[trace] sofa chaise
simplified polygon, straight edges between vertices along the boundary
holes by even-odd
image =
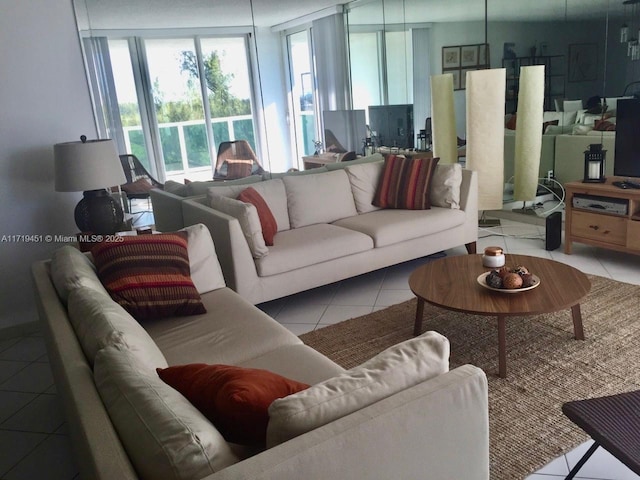
[[[349,372],[311,348],[263,312],[226,287],[208,230],[200,224],[186,229],[189,276],[207,313],[136,319],[111,298],[97,274],[93,258],[68,245],[56,251],[51,260],[37,262],[32,267],[37,303],[57,390],[65,412],[80,477],[94,480],[161,479],[316,479],[335,478],[465,480],[489,479],[487,381],[481,369],[468,365],[448,371],[448,341],[432,331],[396,346]],[[202,363],[265,369],[311,387],[273,402],[270,407],[266,445],[240,445],[227,441],[212,422],[193,406],[183,395],[159,379],[155,369]],[[344,398],[356,398],[356,405],[317,419],[312,408],[294,411],[300,416],[281,414],[297,402],[313,400],[318,392],[331,393],[335,386]],[[364,380],[371,383],[367,388],[339,389]],[[145,235],[160,241],[173,241],[175,235]],[[375,395],[363,401],[358,392]]]

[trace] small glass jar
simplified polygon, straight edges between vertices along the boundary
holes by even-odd
[[[505,265],[505,256],[501,247],[491,246],[485,248],[482,258],[483,266],[491,268],[497,268],[501,267]]]

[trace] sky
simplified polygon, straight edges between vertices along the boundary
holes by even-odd
[[[152,84],[158,77],[165,101],[179,100],[184,98],[190,76],[187,72],[180,72],[179,55],[182,50],[194,50],[193,39],[155,39],[145,41],[147,57]],[[248,73],[246,49],[244,39],[239,37],[232,38],[201,38],[203,55],[206,56],[214,50],[218,51],[224,73],[234,74],[234,78],[230,84],[230,92],[240,98],[250,98],[250,81]],[[132,67],[126,40],[109,40],[111,61],[119,103],[137,103]]]

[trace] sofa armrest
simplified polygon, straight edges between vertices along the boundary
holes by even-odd
[[[32,265],[32,275],[35,286],[37,307],[57,392],[61,400],[72,442],[74,456],[81,478],[101,480],[121,479],[126,480],[134,480],[138,477],[123,447],[100,398],[93,379],[93,372],[83,352],[67,316],[66,309],[61,303],[49,276],[49,261],[39,261]]]
[[[151,189],[150,196],[153,210],[155,229],[161,232],[167,232],[176,231],[186,226],[183,219],[182,204],[188,197],[184,197],[159,189]]]
[[[253,304],[253,298],[262,298],[256,295],[256,289],[260,289],[258,276],[254,261],[249,247],[238,220],[234,217],[213,209],[207,205],[206,196],[183,200],[182,207],[184,222],[186,226],[200,223],[204,224],[210,231],[227,286],[235,291]]]
[[[470,365],[465,365],[387,398],[372,405],[254,456],[207,477],[206,480],[269,479],[303,479],[308,480],[334,478],[357,479],[403,479],[426,478],[433,480],[463,479],[468,480],[487,480],[489,476],[489,441],[487,380],[482,370]]]

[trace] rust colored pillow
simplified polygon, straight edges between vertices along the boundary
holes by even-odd
[[[615,131],[615,127],[617,126],[613,123],[607,120],[597,120],[594,125],[594,130],[601,131]]]
[[[198,292],[191,279],[186,232],[178,232],[163,234],[114,237],[97,244],[91,250],[97,270],[99,278],[113,299],[138,320],[184,315],[194,315],[206,312]]]
[[[252,187],[248,187],[239,194],[237,200],[254,205],[257,211],[261,226],[264,240],[267,246],[274,246],[274,237],[277,232],[277,223],[275,217],[262,196]]]
[[[266,441],[266,431],[269,418],[268,408],[274,400],[307,389],[309,385],[285,378],[275,373],[264,370],[224,365],[191,364],[155,369],[163,381],[181,393],[206,417],[211,421],[227,441],[245,445],[264,445]]]
[[[430,209],[430,188],[435,168],[440,158],[406,158],[401,156],[389,155],[385,160],[384,170],[379,182],[373,202],[373,205],[383,208],[390,208],[415,210]]]

